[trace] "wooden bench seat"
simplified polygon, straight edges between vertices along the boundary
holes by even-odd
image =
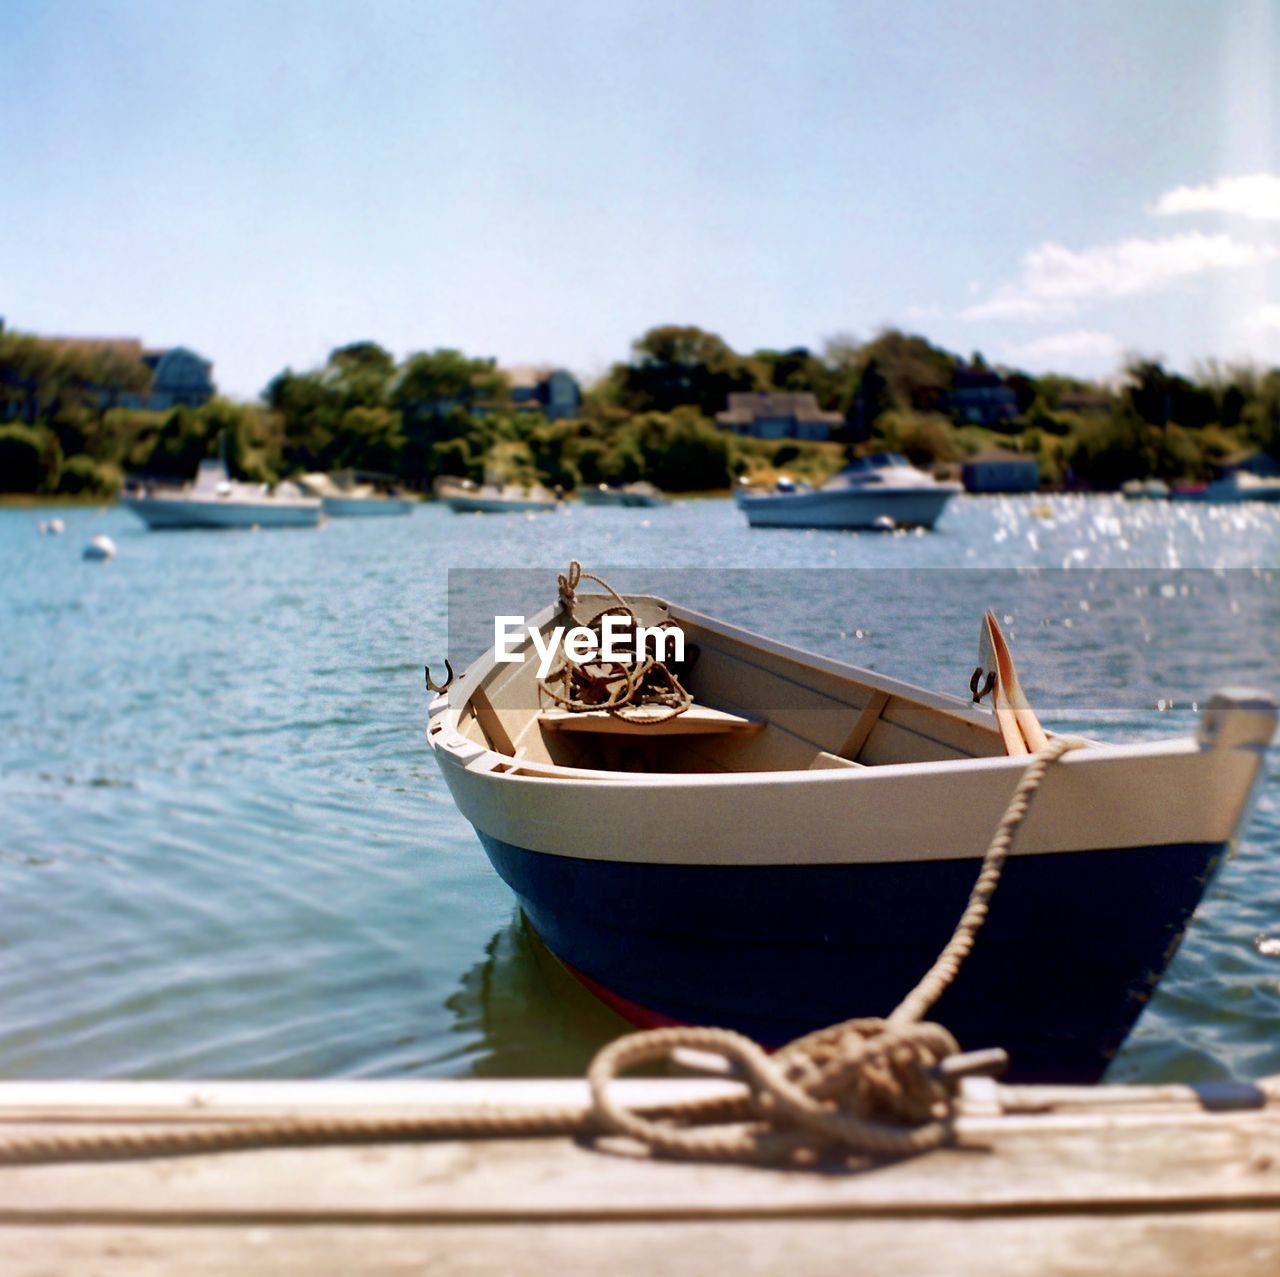
[[[674,718],[663,718],[669,711],[666,707],[654,705],[626,709],[629,718],[660,720],[651,722],[629,721],[603,710],[582,712],[574,712],[558,707],[542,710],[536,719],[542,727],[557,731],[649,737],[703,735],[759,732],[766,725],[764,720],[739,715],[696,704]]]

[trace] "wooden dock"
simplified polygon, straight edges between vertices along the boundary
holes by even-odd
[[[1280,1080],[1205,1087],[1023,1088],[966,1080],[955,1146],[910,1161],[852,1169],[792,1170],[663,1162],[606,1152],[563,1137],[286,1148],[124,1160],[0,1166],[0,1271],[10,1277],[44,1274],[350,1273],[531,1274],[597,1273],[866,1274],[1153,1274],[1275,1274],[1280,1272]],[[274,1083],[0,1083],[0,1142],[27,1134],[180,1129],[310,1116],[416,1115],[457,1107],[586,1103],[581,1082],[375,1081]],[[631,1104],[715,1093],[731,1082],[630,1080],[616,1085]]]

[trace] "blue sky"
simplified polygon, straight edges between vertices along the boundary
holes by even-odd
[[[0,312],[12,328],[49,334],[140,336],[151,345],[187,344],[212,359],[223,392],[253,397],[283,366],[316,367],[336,344],[373,338],[399,355],[445,345],[512,363],[552,362],[593,377],[655,323],[694,323],[720,333],[736,350],[808,344],[899,324],[956,350],[1031,367],[1105,376],[1132,350],[1188,370],[1203,357],[1280,362],[1280,21],[1272,0],[865,0],[626,0],[351,0],[0,0]]]

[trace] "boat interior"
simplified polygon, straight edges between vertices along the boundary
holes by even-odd
[[[667,719],[660,707],[628,708],[626,714],[665,721],[635,722],[606,711],[575,712],[559,707],[539,689],[538,658],[531,641],[511,647],[525,658],[518,663],[493,663],[491,654],[467,673],[456,727],[464,737],[513,761],[494,769],[535,774],[540,764],[598,772],[655,773],[745,772],[844,769],[1001,756],[1008,752],[992,712],[954,697],[918,690],[874,674],[773,650],[765,641],[652,598],[629,596],[626,600],[644,626],[676,623],[685,635],[685,660],[667,662],[694,700],[684,713]],[[561,610],[538,627],[546,639],[557,625],[586,624],[612,601],[602,595],[579,595],[572,618]]]

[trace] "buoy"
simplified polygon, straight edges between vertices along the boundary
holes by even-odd
[[[61,535],[65,530],[65,524],[63,520],[55,517],[49,521],[49,530],[52,535]]]
[[[82,555],[83,559],[97,561],[106,561],[114,558],[117,552],[117,548],[113,540],[104,534],[95,534],[85,546]]]
[[[872,523],[873,529],[881,531],[892,531],[896,530],[896,523],[892,518],[886,515],[881,515],[874,519]]]

